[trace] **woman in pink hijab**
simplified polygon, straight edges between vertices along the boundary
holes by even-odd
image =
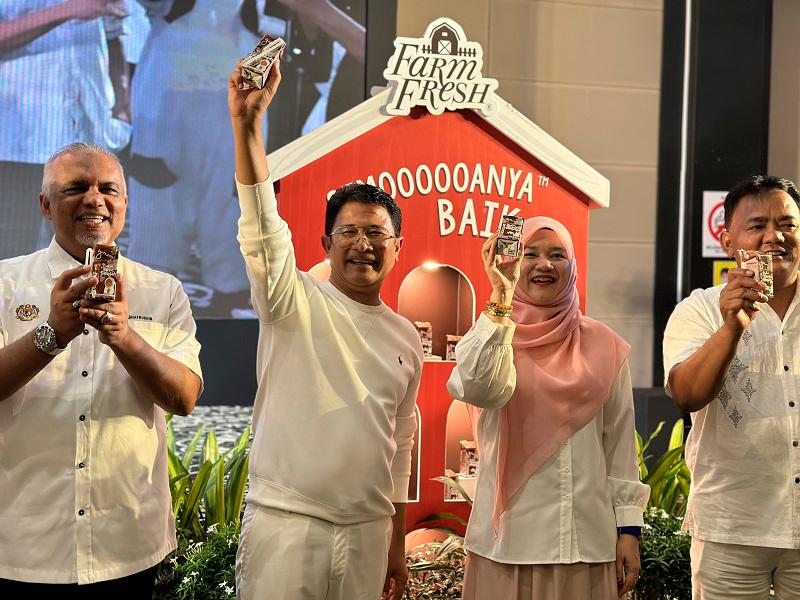
[[[474,503],[465,541],[467,559],[463,600],[615,600],[634,587],[640,566],[638,545],[649,488],[638,480],[632,392],[628,361],[629,345],[606,326],[580,314],[576,265],[571,235],[561,223],[547,217],[528,219],[523,229],[521,258],[508,260],[495,254],[496,235],[487,240],[481,252],[493,290],[487,309],[456,348],[457,363],[447,384],[452,397],[481,410],[476,411],[480,467]]]

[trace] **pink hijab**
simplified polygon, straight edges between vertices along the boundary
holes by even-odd
[[[559,447],[594,418],[604,405],[618,372],[628,355],[629,345],[605,325],[581,314],[573,243],[569,232],[560,222],[544,216],[525,220],[522,236],[523,247],[527,245],[534,234],[544,228],[553,230],[562,243],[571,264],[569,282],[551,305],[536,305],[518,285],[514,293],[512,318],[517,325],[512,342],[517,378],[515,391],[508,403],[501,409],[497,467],[497,492],[493,514],[494,530],[498,531],[500,517],[506,510],[510,500],[542,465],[555,454]]]

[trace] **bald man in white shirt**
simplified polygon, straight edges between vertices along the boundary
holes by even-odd
[[[84,300],[85,289],[99,282],[82,263],[86,250],[98,243],[113,244],[124,224],[128,202],[122,170],[115,156],[92,144],[73,144],[56,153],[46,164],[40,202],[43,215],[52,221],[56,234],[49,247],[34,254],[0,261],[0,598],[44,597],[55,598],[151,598],[157,564],[177,546],[168,481],[165,410],[184,416],[193,409],[202,387],[198,345],[188,300],[177,279],[121,257],[118,262],[117,295],[113,301]]]

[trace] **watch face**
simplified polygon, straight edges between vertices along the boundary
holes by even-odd
[[[58,351],[56,338],[54,330],[47,323],[43,323],[36,328],[34,336],[34,342],[37,347],[44,352],[50,354],[56,354]]]

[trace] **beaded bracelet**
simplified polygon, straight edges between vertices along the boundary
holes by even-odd
[[[510,305],[506,305],[488,301],[485,306],[487,311],[491,316],[500,317],[510,317],[513,307]]]

